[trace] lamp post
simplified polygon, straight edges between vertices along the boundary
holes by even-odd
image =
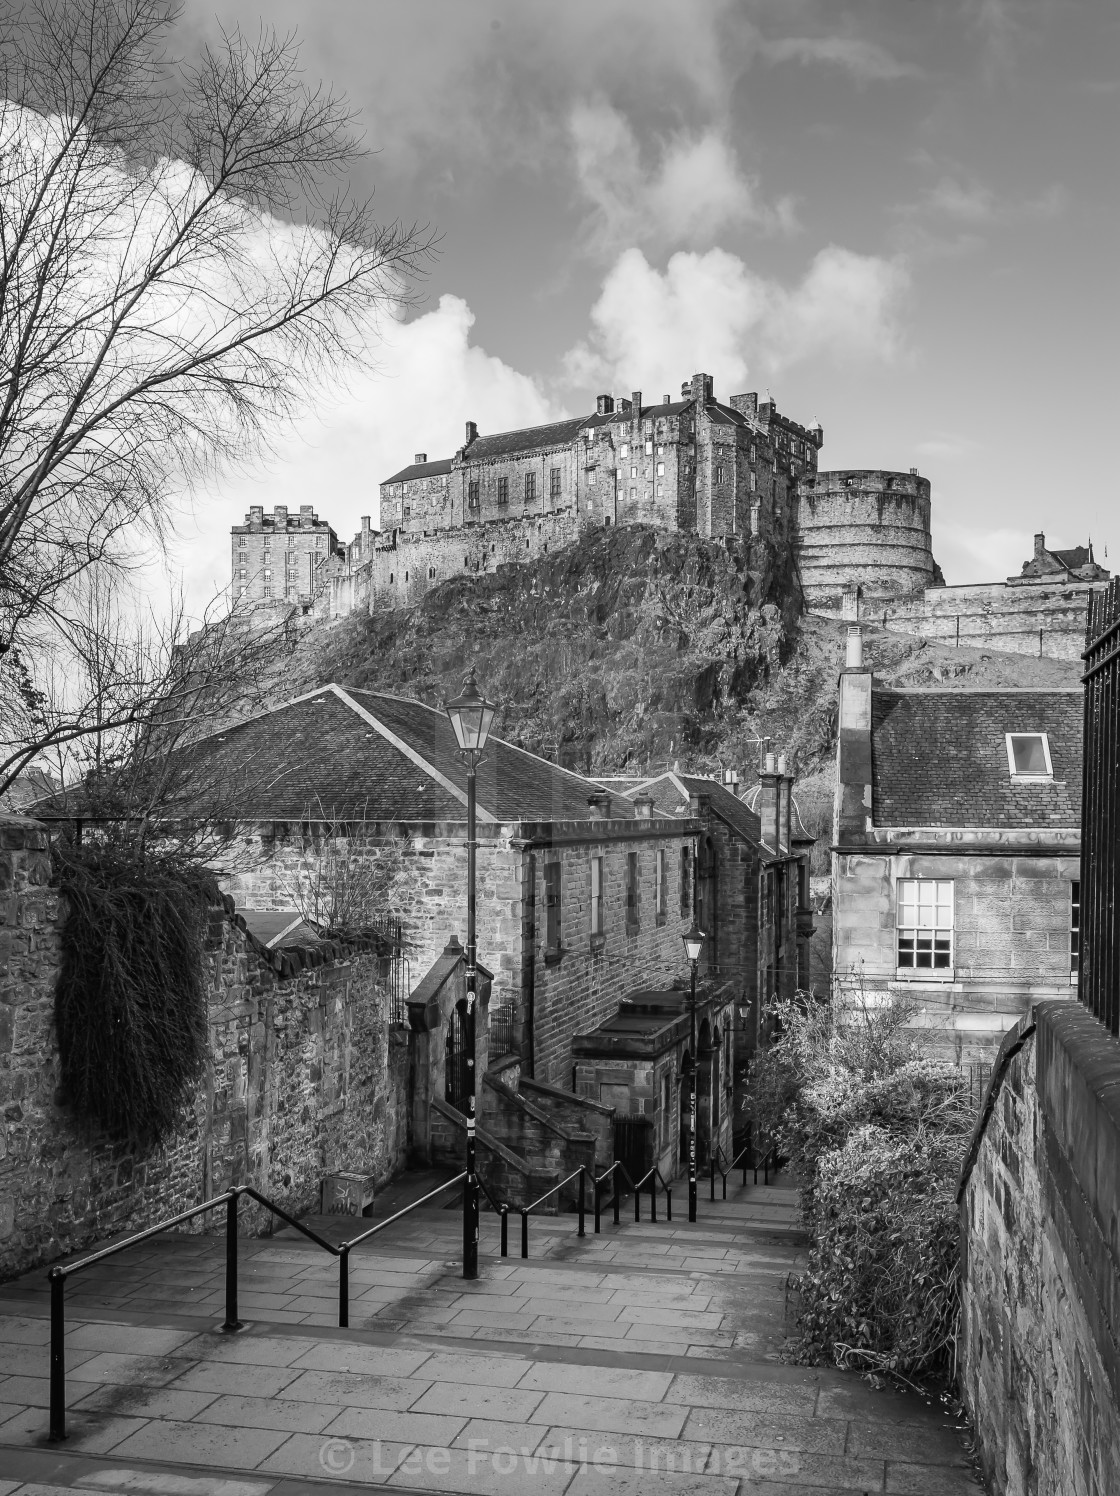
[[[691,929],[682,937],[686,956],[690,965],[690,1043],[688,1073],[690,1084],[689,1194],[688,1218],[691,1223],[697,1220],[697,1088],[696,1065],[696,991],[698,963],[702,952],[705,935],[698,927],[694,917]]]
[[[476,1162],[476,1066],[477,962],[476,925],[476,769],[486,744],[496,707],[481,696],[472,666],[459,696],[447,704],[446,709],[467,767],[467,876],[468,890],[466,960],[466,1019],[464,1041],[467,1050],[466,1175],[463,1212],[463,1278],[474,1279],[478,1276],[479,1189]]]

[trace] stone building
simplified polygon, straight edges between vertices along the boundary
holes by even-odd
[[[914,1020],[938,1051],[957,1061],[991,1061],[1003,1035],[1035,1001],[1069,995],[1077,968],[1080,895],[1081,694],[1080,690],[886,690],[862,666],[857,629],[841,679],[833,886],[834,993],[849,1000],[884,992],[904,994],[915,1006]]]
[[[755,534],[788,546],[796,516],[798,483],[814,471],[823,436],[820,426],[806,427],[778,413],[774,401],[748,393],[717,401],[711,376],[700,372],[682,386],[680,397],[647,404],[639,390],[624,399],[600,394],[594,412],[541,427],[485,436],[468,420],[463,445],[452,457],[431,461],[425,451],[380,485],[380,535],[364,530],[331,568],[331,616],[374,605],[414,602],[437,581],[543,555],[592,527],[642,523],[714,537]]]
[[[1015,586],[1052,582],[1102,582],[1109,579],[1110,573],[1095,561],[1091,539],[1087,545],[1063,550],[1046,548],[1044,532],[1035,533],[1033,557],[1024,564],[1018,577],[1008,577],[1008,585]]]
[[[252,506],[243,524],[231,527],[231,570],[233,602],[242,606],[284,602],[309,608],[324,582],[326,564],[338,548],[336,535],[327,521],[319,519],[312,505],[300,505],[299,515],[289,514],[287,506],[277,504],[269,515],[262,506]]]

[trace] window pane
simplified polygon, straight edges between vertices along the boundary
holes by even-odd
[[[1048,774],[1043,735],[1013,735],[1011,739],[1012,750],[1016,773],[1044,775]]]

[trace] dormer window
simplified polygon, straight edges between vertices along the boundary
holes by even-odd
[[[1006,747],[1011,778],[1015,782],[1042,782],[1052,780],[1053,773],[1047,733],[1007,733],[1006,738]]]

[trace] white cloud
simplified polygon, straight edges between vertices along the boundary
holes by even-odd
[[[897,262],[829,246],[816,255],[800,283],[791,288],[751,270],[741,258],[721,249],[673,254],[662,273],[636,247],[622,253],[609,273],[591,313],[592,332],[566,355],[568,376],[579,383],[624,388],[636,380],[652,392],[676,392],[682,380],[701,368],[715,376],[718,391],[742,387],[756,359],[771,370],[811,357],[893,362],[903,348],[897,320],[899,302],[908,284],[905,269]]]
[[[942,461],[956,461],[972,454],[978,446],[974,440],[951,432],[940,432],[916,443],[915,450],[919,456]]]
[[[189,606],[196,614],[229,580],[229,530],[253,504],[313,505],[344,540],[350,539],[365,513],[378,525],[378,484],[424,449],[432,459],[450,456],[464,441],[464,421],[473,418],[484,433],[560,419],[564,412],[536,382],[470,342],[474,315],[462,298],[444,294],[435,308],[411,321],[379,329],[378,370],[355,379],[321,405],[319,413],[300,416],[269,448],[266,469],[230,476],[194,504],[194,518],[180,525],[177,554],[186,564],[185,579]]]
[[[804,64],[820,64],[836,66],[847,72],[858,82],[890,81],[919,75],[918,69],[895,58],[879,44],[858,38],[837,36],[814,37],[802,36],[768,40],[760,45],[760,54],[770,62],[794,61]]]
[[[679,132],[659,144],[659,159],[651,167],[642,162],[637,135],[623,114],[604,102],[580,101],[571,111],[570,126],[578,188],[594,209],[589,226],[591,243],[598,249],[609,250],[637,243],[672,245],[710,243],[723,228],[749,223],[769,231],[796,227],[792,206],[788,198],[771,207],[763,200],[757,179],[744,173],[729,142],[715,126],[698,133]]]

